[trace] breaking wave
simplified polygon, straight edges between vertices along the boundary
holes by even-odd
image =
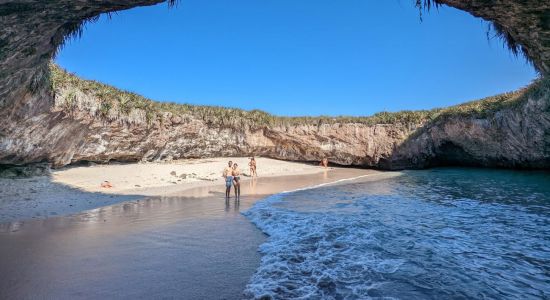
[[[246,298],[300,299],[397,299],[426,298],[430,299],[453,298],[538,298],[550,295],[549,283],[550,247],[546,233],[550,231],[550,193],[548,175],[485,171],[465,169],[438,169],[430,171],[406,172],[404,176],[334,186],[328,185],[274,195],[259,202],[244,214],[261,230],[269,236],[259,250],[263,254],[260,266],[250,280],[244,294]]]

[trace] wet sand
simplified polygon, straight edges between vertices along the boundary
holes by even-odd
[[[147,196],[164,196],[172,194],[180,195],[189,189],[202,186],[220,186],[225,183],[221,175],[228,161],[232,160],[240,165],[245,181],[248,171],[248,157],[221,157],[204,159],[188,159],[165,162],[155,162],[85,166],[74,166],[53,170],[50,176],[11,179],[7,178],[0,178],[0,223],[28,219],[40,219],[77,213],[83,211],[127,201],[141,199]],[[324,172],[319,166],[295,162],[291,162],[259,157],[257,159],[260,177],[269,177],[287,174],[303,175]],[[104,180],[111,182],[113,187],[108,189],[99,187]]]
[[[242,297],[242,292],[251,275],[257,267],[260,259],[257,248],[266,237],[239,213],[247,209],[256,201],[270,194],[369,174],[376,175],[377,171],[348,169],[337,169],[315,174],[280,177],[264,177],[243,183],[241,200],[237,202],[233,199],[224,201],[224,186],[204,186],[187,190],[185,194],[132,201],[87,211],[69,216],[0,224],[0,299],[72,298],[101,299],[177,298],[182,299],[237,299]]]

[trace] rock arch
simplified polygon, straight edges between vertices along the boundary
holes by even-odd
[[[20,164],[44,161],[52,162],[56,165],[62,165],[80,160],[147,159],[147,155],[157,147],[166,152],[163,145],[154,143],[146,145],[131,144],[121,153],[113,153],[108,149],[98,154],[88,153],[94,144],[92,127],[98,126],[90,115],[75,118],[62,111],[54,111],[54,96],[49,80],[50,73],[49,62],[68,37],[81,35],[84,22],[96,19],[100,14],[142,6],[158,4],[167,0],[107,0],[103,1],[85,0],[0,0],[0,164]],[[547,112],[548,92],[547,76],[550,71],[550,3],[538,0],[419,0],[411,2],[422,9],[435,5],[446,5],[462,10],[491,22],[496,30],[505,40],[512,51],[522,51],[543,77],[543,83],[534,87],[542,91],[528,107],[541,107],[544,111],[534,111],[541,121],[533,125],[540,134],[536,137],[526,137],[537,155],[518,155],[508,158],[473,156],[483,165],[492,166],[491,161],[513,161],[508,166],[513,167],[523,163],[530,166],[536,161],[547,167],[549,154],[544,149],[550,126],[550,119]],[[312,160],[314,155],[332,154],[336,163],[379,167],[384,168],[425,166],[424,152],[412,151],[420,142],[409,138],[406,145],[398,149],[397,144],[402,143],[411,132],[410,124],[404,124],[395,128],[363,126],[359,131],[368,138],[353,145],[354,137],[346,136],[338,140],[332,145],[324,145],[321,140],[327,140],[312,128],[294,129],[300,132],[310,132],[302,136],[286,132],[280,128],[263,128],[261,132],[244,133],[218,128],[206,128],[214,134],[225,134],[231,139],[250,140],[248,147],[235,149],[233,154],[262,153],[273,157],[298,160]],[[152,133],[144,129],[138,130],[139,134],[126,127],[117,127],[103,133],[110,136],[119,134],[121,138],[129,138],[136,135],[142,138]],[[388,137],[378,141],[372,137],[381,132],[388,132]],[[332,125],[326,125],[330,134],[338,135],[340,131]],[[525,113],[510,114],[520,118],[530,118]],[[357,125],[351,124],[339,124],[339,129]],[[186,148],[193,155],[197,155],[198,149]],[[461,144],[464,151],[468,151],[470,146]],[[273,142],[281,142],[279,146],[273,146]],[[408,149],[404,155],[399,149]],[[311,143],[304,143],[303,139],[309,139]],[[520,129],[513,134],[523,134]],[[185,154],[172,153],[177,157]],[[295,145],[287,148],[280,145]],[[169,0],[170,5],[177,0]]]

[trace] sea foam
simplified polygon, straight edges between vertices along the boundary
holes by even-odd
[[[362,216],[354,211],[346,208],[353,203],[346,200],[331,202],[328,195],[321,188],[339,183],[356,180],[365,177],[346,179],[274,195],[259,202],[244,214],[261,230],[269,236],[267,242],[261,245],[259,250],[263,255],[260,266],[246,287],[245,294],[248,298],[305,299],[330,299],[345,294],[349,299],[369,297],[369,293],[385,283],[379,280],[372,280],[374,274],[385,274],[395,272],[403,262],[401,259],[381,258],[365,253],[364,249],[378,245],[377,238],[372,235],[373,231],[366,227],[361,220]],[[308,208],[306,212],[297,207],[291,208],[279,205],[290,197],[307,197],[319,192],[323,198],[321,207]],[[303,193],[315,189],[315,193]],[[327,205],[333,208],[328,209]]]
[[[550,190],[547,177],[540,175],[456,169],[441,170],[409,172],[402,176],[375,181],[343,182],[339,185],[324,185],[274,195],[258,202],[243,214],[269,237],[259,248],[262,255],[260,266],[252,276],[244,292],[246,299],[406,299],[491,298],[508,299],[550,297],[549,277],[545,270],[550,263],[545,232],[550,231]]]

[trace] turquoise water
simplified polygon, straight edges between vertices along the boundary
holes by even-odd
[[[373,298],[428,299],[550,299],[550,173],[446,168],[421,171],[408,171],[399,176],[376,180],[372,178],[351,183],[275,195],[257,203],[244,214],[269,237],[260,247],[262,263],[248,283],[245,294],[249,298],[268,296],[281,299],[364,299]]]

